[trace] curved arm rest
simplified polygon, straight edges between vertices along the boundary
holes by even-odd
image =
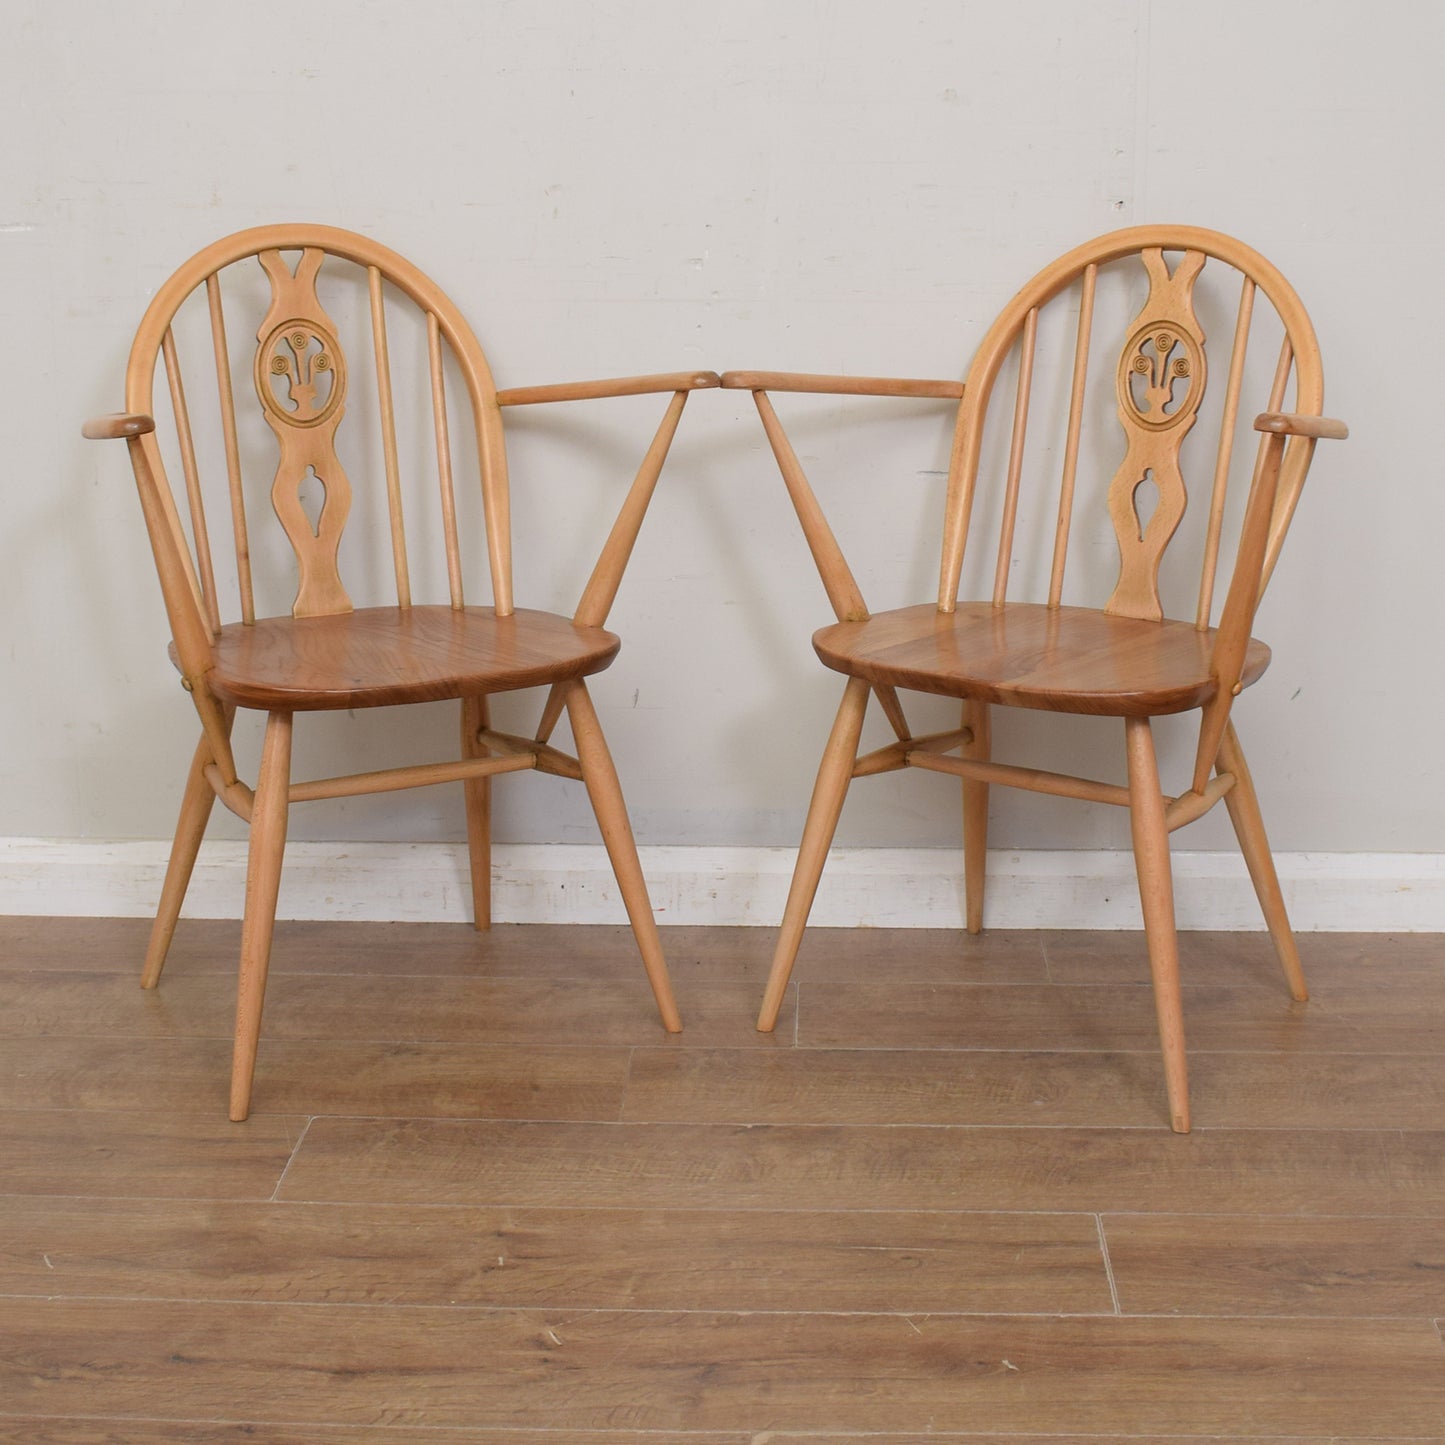
[[[861,395],[917,398],[960,399],[964,393],[963,382],[756,371],[729,371],[722,374],[721,384],[724,388],[756,391],[782,391],[845,395]]]
[[[721,383],[718,374],[707,371],[695,371],[508,389],[495,393],[499,406],[508,406],[665,392],[685,392],[697,389],[716,388]]]
[[[1310,415],[1266,412],[1257,416],[1253,424],[1255,429],[1261,432],[1280,435],[1328,439],[1345,439],[1349,436],[1348,428],[1344,422],[1330,418]]]
[[[92,418],[85,422],[82,428],[82,435],[89,439],[124,439],[154,432],[156,423],[150,415],[138,413],[113,413]]]

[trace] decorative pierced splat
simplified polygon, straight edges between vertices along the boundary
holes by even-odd
[[[258,257],[272,285],[272,304],[258,331],[254,383],[267,420],[278,439],[281,455],[272,491],[272,504],[297,556],[300,582],[292,610],[294,616],[332,615],[353,610],[339,575],[337,554],[351,502],[351,487],[334,450],[335,431],[345,410],[346,366],[332,323],[318,300],[314,284],[325,254],[317,248],[304,249],[294,276],[278,250],[262,251]],[[312,499],[318,482],[323,494],[318,514]]]
[[[1111,614],[1160,621],[1163,615],[1158,590],[1158,571],[1163,554],[1185,512],[1187,495],[1179,465],[1180,446],[1197,417],[1206,382],[1205,336],[1192,307],[1193,287],[1206,259],[1202,252],[1188,251],[1171,278],[1160,248],[1140,253],[1152,286],[1120,359],[1117,376],[1118,416],[1128,439],[1127,454],[1108,491],[1108,506],[1120,548],[1121,568],[1118,582],[1105,610]]]

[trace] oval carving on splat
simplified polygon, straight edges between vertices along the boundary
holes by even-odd
[[[1194,337],[1180,327],[1154,321],[1137,328],[1121,353],[1118,374],[1118,402],[1138,424],[1155,432],[1181,425],[1197,411],[1205,391],[1205,353]]]
[[[274,326],[258,347],[255,360],[257,391],[263,405],[274,417],[290,426],[309,427],[321,424],[339,408],[345,396],[345,368],[337,341],[318,321],[293,318]]]

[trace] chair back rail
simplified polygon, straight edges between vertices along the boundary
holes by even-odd
[[[1084,268],[1081,285],[1080,308],[1071,379],[1069,416],[1050,580],[1049,606],[1060,606],[1071,524],[1088,366],[1089,343],[1091,338],[1098,269],[1096,262]]]
[[[398,607],[411,606],[410,574],[407,553],[396,423],[381,271],[375,264],[367,267],[369,307],[370,311],[388,505],[388,514]]]

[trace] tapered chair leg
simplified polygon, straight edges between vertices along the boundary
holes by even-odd
[[[292,714],[274,711],[268,718],[252,814],[240,963],[230,1099],[230,1118],[238,1122],[248,1117],[287,827],[292,727]]]
[[[491,778],[481,777],[463,782],[465,802],[471,883],[474,908],[474,927],[480,931],[491,927]],[[486,746],[478,742],[478,733],[489,725],[488,699],[484,696],[463,698],[461,705],[462,752],[465,758],[485,757],[489,754]]]
[[[1190,1128],[1187,1071],[1178,952],[1167,825],[1152,734],[1148,718],[1126,718],[1131,828],[1162,1051],[1172,1129],[1185,1134]]]
[[[757,1024],[758,1031],[769,1032],[775,1027],[803,934],[852,775],[870,691],[869,683],[855,676],[849,680],[820,764]]]
[[[188,776],[156,915],[150,934],[141,980],[142,988],[151,989],[158,984],[216,796],[203,770],[215,760],[209,742],[204,732],[195,751]]]
[[[621,789],[607,744],[586,686],[579,678],[567,689],[566,706],[582,774],[620,890],[665,1029],[676,1034],[682,1028]]]
[[[965,875],[966,927],[970,935],[982,932],[986,872],[989,784],[966,777],[962,783]],[[972,730],[972,739],[961,748],[963,757],[983,762],[989,761],[991,750],[991,711],[988,703],[968,698],[963,705],[962,725]]]
[[[1298,1001],[1308,1000],[1308,994],[1296,941],[1288,919],[1285,903],[1266,834],[1257,796],[1241,746],[1231,722],[1227,727],[1219,752],[1219,767],[1235,776],[1235,786],[1226,796],[1226,804],[1277,954],[1293,998]]]

